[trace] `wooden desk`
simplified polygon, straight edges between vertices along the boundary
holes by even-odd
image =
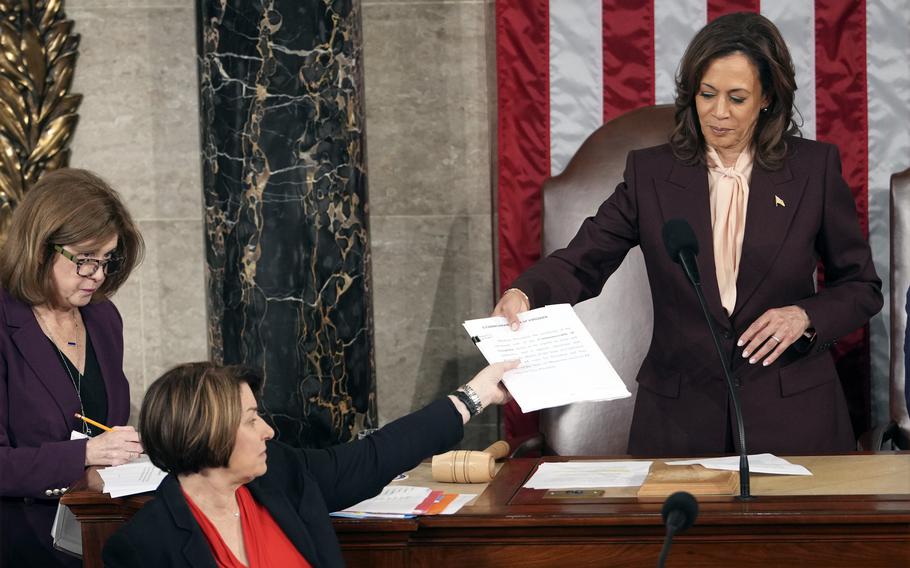
[[[910,452],[836,456],[792,457],[788,459],[806,466],[815,474],[811,477],[752,476],[752,491],[759,499],[742,503],[732,498],[701,498],[699,518],[691,529],[675,539],[667,566],[859,566],[863,568],[910,566]],[[335,526],[349,566],[389,567],[500,566],[545,567],[655,566],[665,530],[660,517],[661,502],[641,502],[622,489],[603,498],[586,500],[546,499],[543,491],[521,489],[539,459],[511,460],[474,503],[457,514],[404,520],[335,520]],[[85,567],[101,566],[98,552],[108,536],[149,498],[144,496],[112,500],[88,487],[85,479],[62,499],[83,523]],[[425,464],[403,483],[415,484],[427,474]]]

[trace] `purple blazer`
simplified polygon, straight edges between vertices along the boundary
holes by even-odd
[[[4,290],[0,290],[0,497],[34,497],[47,499],[46,490],[67,487],[84,475],[86,440],[70,441],[70,432],[82,428],[73,414],[79,412],[79,401],[71,380],[39,325],[30,307],[12,297]],[[125,425],[129,417],[129,388],[122,369],[123,353],[122,319],[113,303],[105,301],[81,308],[82,317],[96,354],[107,392],[109,425]]]
[[[630,152],[623,181],[592,217],[586,220],[570,244],[531,267],[512,284],[528,294],[533,307],[557,303],[576,303],[597,295],[632,247],[641,246],[652,294],[654,321],[652,342],[637,376],[639,387],[630,433],[629,452],[635,455],[694,455],[725,452],[729,437],[731,408],[718,356],[696,296],[682,269],[669,258],[660,235],[665,222],[676,217],[689,221],[701,246],[698,263],[709,311],[716,323],[735,378],[743,384],[740,392],[749,452],[799,453],[848,451],[856,447],[844,396],[829,349],[834,341],[866,323],[882,306],[881,282],[873,266],[870,249],[860,229],[850,189],[842,178],[838,151],[833,145],[788,136],[788,154],[781,169],[769,172],[756,164],[752,172],[735,310],[728,316],[722,306],[715,272],[707,174],[704,166],[686,166],[675,159],[668,145]],[[765,310],[790,305],[803,306],[817,332],[817,341],[805,354],[790,349],[769,367],[748,364],[735,341]],[[825,268],[825,288],[816,291],[814,271],[820,259]]]

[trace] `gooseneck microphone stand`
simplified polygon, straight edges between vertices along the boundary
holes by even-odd
[[[738,386],[734,384],[728,360],[723,351],[713,319],[709,312],[701,285],[696,258],[699,249],[697,239],[689,223],[683,219],[671,219],[664,224],[662,234],[665,246],[671,259],[681,265],[693,287],[706,320],[721,363],[737,422],[740,456],[740,500],[751,500],[749,467],[746,446],[744,424],[738,394]]]
[[[693,285],[704,315],[708,324],[713,341],[722,364],[725,378],[736,418],[740,453],[740,463],[739,467],[740,479],[740,500],[749,500],[753,499],[750,492],[750,474],[746,446],[745,433],[737,386],[733,382],[730,367],[719,340],[713,319],[709,312],[699,278],[691,272],[690,262],[695,263],[694,254],[689,250],[681,250],[680,254],[681,262],[689,279]],[[690,259],[681,259],[688,253]]]

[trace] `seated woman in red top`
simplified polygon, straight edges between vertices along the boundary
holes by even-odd
[[[169,473],[160,485],[154,498],[108,541],[103,553],[106,567],[266,567],[333,567],[345,564],[328,514],[375,495],[399,473],[417,465],[421,460],[451,448],[463,436],[463,424],[489,404],[504,404],[509,395],[500,382],[502,375],[518,363],[502,363],[487,367],[454,394],[389,424],[367,438],[327,449],[295,449],[271,440],[274,432],[259,416],[256,396],[261,379],[237,367],[218,367],[208,363],[190,363],[170,370],[151,386],[142,404],[139,426],[144,447],[152,462]]]

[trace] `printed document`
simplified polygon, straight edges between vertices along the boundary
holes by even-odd
[[[520,359],[520,366],[506,374],[502,380],[524,413],[584,401],[613,400],[631,396],[629,391],[570,305],[559,304],[531,310],[518,315],[521,322],[519,330],[511,330],[505,318],[500,316],[466,321],[463,326],[489,363]]]
[[[597,488],[632,487],[640,486],[648,475],[652,462],[648,461],[571,461],[567,462],[545,462],[540,464],[538,468],[525,484],[524,488],[535,489],[574,489]]]
[[[113,498],[152,491],[156,490],[167,474],[153,465],[146,454],[142,454],[140,457],[126,464],[99,469],[98,472],[104,483],[103,492],[108,493]]]
[[[390,485],[385,487],[379,495],[356,504],[341,511],[343,513],[350,513],[359,514],[364,513],[398,515],[412,515],[419,506],[427,497],[431,493],[431,489],[425,487],[398,485]]]

